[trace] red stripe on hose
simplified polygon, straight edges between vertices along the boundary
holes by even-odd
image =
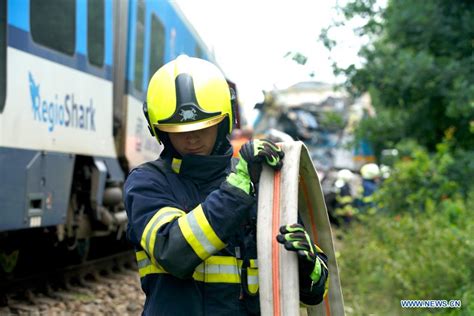
[[[275,171],[274,174],[273,199],[272,220],[272,269],[273,311],[273,315],[280,316],[281,313],[280,308],[280,300],[279,291],[280,287],[279,278],[279,245],[275,237],[279,234],[280,219],[280,171]]]

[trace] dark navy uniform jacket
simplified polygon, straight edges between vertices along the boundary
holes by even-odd
[[[135,246],[142,288],[146,295],[144,315],[247,315],[259,313],[258,294],[258,266],[256,246],[256,198],[229,184],[224,180],[231,170],[231,158],[232,152],[230,148],[225,155],[200,156],[187,154],[182,160],[167,158],[147,163],[131,171],[125,184],[125,204],[129,221],[127,236],[131,243]],[[318,283],[310,288],[310,283],[302,281],[300,293],[301,300],[312,304],[321,302],[326,278],[325,274]]]
[[[360,208],[361,208],[362,211],[366,211],[374,206],[373,197],[374,192],[377,190],[378,186],[376,182],[374,180],[370,179],[363,179],[362,182],[362,195],[357,201],[356,206]]]

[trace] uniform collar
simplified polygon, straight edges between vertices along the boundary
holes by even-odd
[[[206,156],[200,155],[186,155],[181,158],[183,159],[173,158],[168,160],[171,165],[172,170],[176,173],[181,175],[184,177],[189,178],[199,183],[206,183],[222,177],[226,175],[230,166],[230,161],[232,157],[232,147],[229,147],[223,155],[210,155]]]

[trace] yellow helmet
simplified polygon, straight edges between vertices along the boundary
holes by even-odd
[[[229,122],[227,134],[232,131],[233,120],[232,109],[233,95],[223,74],[215,65],[205,60],[189,57],[185,55],[181,55],[174,60],[161,67],[153,76],[148,84],[147,99],[144,105],[144,111],[150,125],[152,134],[160,141],[158,137],[158,132],[187,132],[206,128],[218,124],[227,117]]]
[[[337,174],[337,179],[341,180],[346,183],[351,181],[353,179],[354,175],[349,169],[341,169],[343,170],[339,170]]]
[[[362,178],[370,180],[372,180],[379,177],[380,175],[380,170],[377,164],[373,163],[370,163],[363,165],[360,170],[360,171]]]

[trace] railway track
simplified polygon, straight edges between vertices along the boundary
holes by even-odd
[[[62,315],[77,314],[81,315],[100,314],[116,314],[139,315],[141,311],[143,300],[133,252],[125,251],[119,253],[91,260],[75,265],[52,269],[2,280],[0,287],[0,315],[44,315],[57,314]]]

